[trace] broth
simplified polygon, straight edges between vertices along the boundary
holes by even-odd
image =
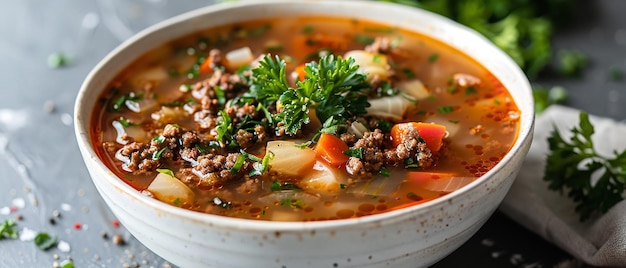
[[[394,27],[361,20],[323,17],[303,17],[252,21],[210,29],[173,41],[147,53],[128,66],[110,82],[93,114],[91,133],[97,154],[114,173],[137,190],[160,200],[186,209],[218,215],[250,219],[285,221],[316,221],[366,216],[426,202],[454,191],[484,174],[499,162],[509,150],[517,137],[520,112],[509,93],[497,79],[478,63],[449,46],[425,36]],[[323,86],[316,88],[309,99],[270,94],[270,83],[263,76],[263,64],[279,66],[284,61],[284,85],[292,91],[308,89],[304,81],[327,82],[314,70],[336,71],[341,66],[360,67],[347,79],[335,79],[336,84],[355,82],[347,87],[323,84],[334,90],[331,98],[319,97],[316,92],[325,92]],[[365,96],[371,107],[359,107]],[[312,65],[306,73],[304,65],[312,61],[320,63]],[[298,130],[290,129],[291,124],[302,125]],[[292,107],[303,102],[301,111]]]

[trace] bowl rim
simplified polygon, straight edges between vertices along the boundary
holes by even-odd
[[[99,173],[106,174],[106,182],[123,191],[149,208],[212,226],[233,229],[255,230],[272,232],[277,231],[296,231],[331,228],[347,227],[364,224],[374,225],[378,226],[415,217],[433,207],[446,203],[475,188],[487,181],[519,152],[525,143],[532,139],[534,120],[534,106],[532,100],[531,88],[526,76],[516,63],[506,54],[478,32],[440,15],[425,10],[387,2],[352,0],[335,1],[331,0],[304,0],[298,1],[276,0],[263,0],[261,1],[242,1],[221,3],[205,6],[167,19],[146,28],[120,44],[106,55],[89,73],[81,85],[74,106],[75,133],[84,161],[93,161]],[[233,9],[250,8],[266,5],[290,5],[293,4],[303,5],[312,4],[343,5],[349,6],[357,5],[367,5],[374,9],[392,10],[396,12],[411,12],[429,21],[458,32],[462,32],[471,37],[473,42],[478,42],[480,47],[492,51],[512,72],[512,76],[518,79],[519,86],[530,103],[523,103],[515,98],[517,106],[522,110],[522,105],[527,105],[522,113],[517,137],[509,151],[500,162],[485,174],[460,189],[433,200],[408,207],[382,213],[354,218],[320,221],[302,222],[304,221],[290,222],[242,219],[193,211],[170,205],[142,194],[119,178],[100,160],[92,146],[89,127],[95,101],[87,98],[87,90],[104,90],[92,86],[98,75],[116,55],[132,44],[153,34],[161,29],[211,13]],[[455,45],[443,42],[447,45],[459,50]],[[87,110],[86,117],[81,114],[82,110]],[[428,35],[433,39],[441,41],[438,37]],[[352,17],[361,18],[357,13]],[[466,55],[477,61],[474,56]]]

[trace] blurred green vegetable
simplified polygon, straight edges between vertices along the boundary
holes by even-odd
[[[575,4],[577,0],[512,0],[508,1],[494,0],[378,0],[386,2],[391,2],[423,8],[448,17],[474,29],[485,36],[504,51],[510,55],[526,73],[529,78],[534,79],[548,65],[552,56],[552,50],[550,39],[554,28],[563,22],[567,18]]]
[[[588,64],[588,59],[586,55],[581,52],[577,50],[561,50],[558,54],[559,66],[560,72],[564,75],[570,77],[580,77],[582,71]]]
[[[544,111],[547,107],[553,104],[565,104],[569,97],[569,93],[564,87],[560,86],[555,86],[548,89],[544,87],[540,86],[533,86],[533,95],[535,102],[535,112],[540,113]]]

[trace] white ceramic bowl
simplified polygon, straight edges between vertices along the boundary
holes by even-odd
[[[529,84],[524,74],[511,59],[480,35],[443,17],[421,10],[378,2],[309,0],[293,2],[283,1],[248,1],[210,6],[179,16],[149,28],[122,44],[103,59],[87,77],[77,97],[75,109],[75,131],[80,149],[95,185],[110,208],[128,230],[141,242],[156,253],[172,263],[184,267],[416,267],[431,265],[452,252],[469,239],[493,213],[511,186],[531,143],[534,118],[533,101]],[[245,220],[204,214],[178,208],[143,195],[116,177],[95,154],[89,134],[91,113],[100,93],[110,80],[129,63],[147,50],[171,40],[205,28],[250,19],[270,17],[307,15],[322,14],[328,16],[346,16],[382,22],[426,34],[447,43],[474,58],[494,74],[510,91],[521,111],[521,126],[518,138],[511,151],[492,170],[466,187],[433,201],[400,210],[360,218],[317,222],[276,222]]]

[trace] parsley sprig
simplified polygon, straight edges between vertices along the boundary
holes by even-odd
[[[560,192],[567,191],[567,195],[576,203],[575,211],[579,213],[581,221],[585,221],[597,213],[604,213],[623,199],[623,195],[626,183],[626,151],[620,152],[615,151],[613,158],[601,156],[596,151],[591,137],[594,133],[594,128],[590,121],[587,113],[581,111],[579,126],[571,128],[572,136],[568,143],[555,129],[548,139],[550,152],[547,158],[547,164],[545,170],[544,180],[549,182],[549,189]]]
[[[309,110],[313,109],[322,123],[330,119],[335,125],[343,124],[349,119],[366,113],[365,108],[369,106],[365,92],[369,87],[365,80],[365,75],[357,71],[358,67],[351,58],[347,59],[331,55],[322,57],[319,61],[306,64],[305,71],[306,75],[304,81],[297,81],[295,88],[290,87],[286,79],[286,62],[277,56],[273,58],[268,55],[260,62],[258,67],[252,70],[253,75],[250,81],[250,88],[249,97],[256,99],[265,107],[276,106],[279,113],[272,115],[272,121],[283,125],[287,134],[295,134],[305,125],[310,123]]]

